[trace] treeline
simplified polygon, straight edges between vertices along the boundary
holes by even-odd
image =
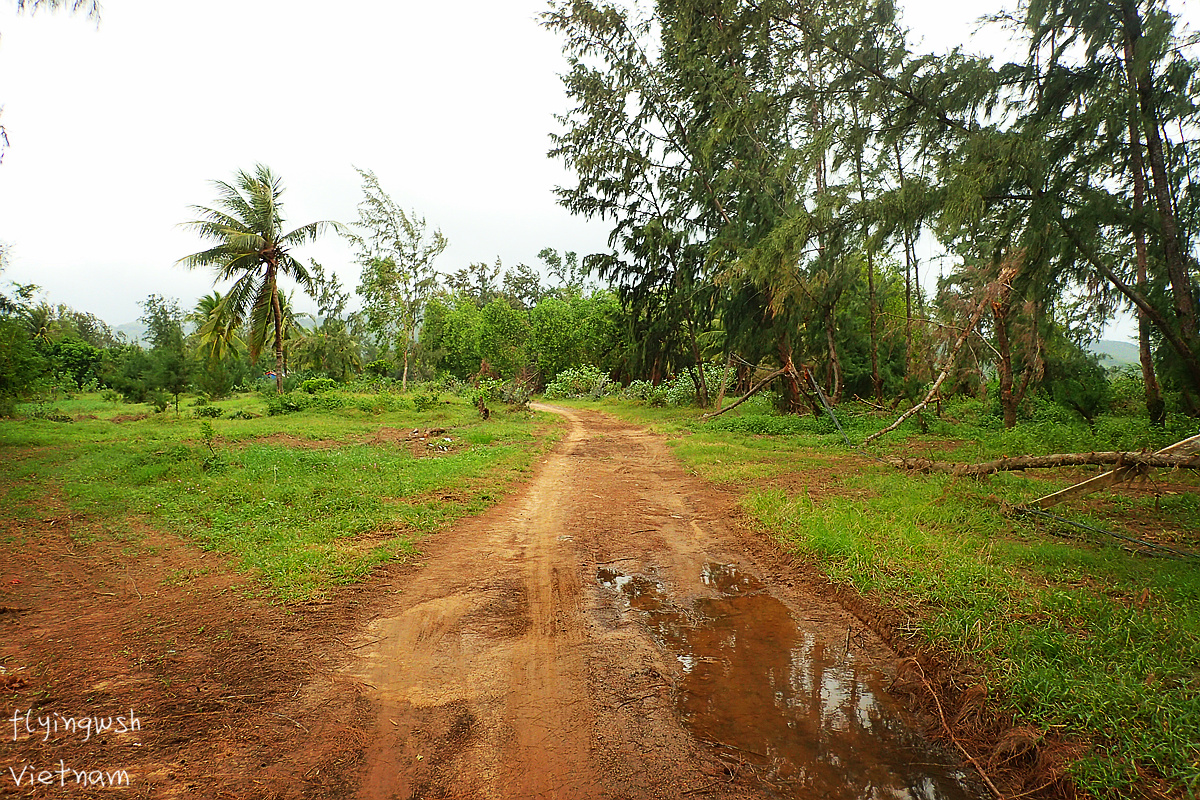
[[[189,390],[216,399],[231,393],[274,385],[275,371],[247,345],[255,334],[249,318],[230,324],[228,296],[217,291],[200,298],[186,311],[177,300],[151,295],[141,302],[144,340],[131,343],[93,315],[64,306],[32,301],[36,286],[17,286],[0,296],[0,394],[7,414],[19,396],[67,394],[84,390],[107,390],[129,402],[154,404],[161,411]],[[408,381],[491,378],[516,379],[532,391],[543,387],[564,370],[580,364],[600,365],[607,373],[620,374],[628,359],[627,322],[615,293],[586,285],[575,253],[545,249],[540,254],[555,285],[546,285],[540,273],[524,264],[505,273],[500,262],[474,265],[440,277],[422,306],[418,337],[409,349]],[[360,379],[405,382],[404,343],[377,334],[366,311],[347,312],[350,296],[336,276],[313,261],[308,268],[320,312],[315,316],[294,311],[294,294],[276,293],[281,319],[282,385],[287,391],[312,378],[326,378],[345,384]]]
[[[956,51],[942,57],[914,52],[890,0],[660,0],[645,19],[625,7],[587,0],[558,0],[543,23],[562,37],[571,70],[563,77],[571,102],[552,153],[577,174],[577,183],[558,190],[565,208],[611,223],[611,252],[588,257],[585,265],[618,288],[640,344],[635,372],[652,379],[706,361],[746,363],[781,372],[778,384],[789,409],[813,407],[817,386],[835,403],[856,395],[883,406],[921,398],[935,385],[942,395],[983,393],[991,383],[1006,424],[1013,425],[1023,402],[1039,393],[1055,395],[1087,417],[1103,395],[1103,370],[1083,351],[1119,309],[1138,312],[1146,412],[1160,422],[1169,402],[1184,413],[1200,413],[1200,333],[1195,299],[1197,204],[1190,137],[1195,130],[1197,62],[1177,21],[1158,0],[1057,0],[1027,4],[1000,22],[1027,58],[1002,66]],[[922,293],[918,241],[934,236],[954,261],[932,297]]]

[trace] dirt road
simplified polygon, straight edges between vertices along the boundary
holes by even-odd
[[[600,414],[542,407],[564,415],[570,425],[561,444],[544,460],[531,484],[518,497],[437,540],[397,601],[363,631],[343,672],[363,684],[379,715],[365,757],[358,798],[419,798],[964,797],[976,795],[972,777],[909,731],[905,717],[881,690],[894,655],[846,611],[807,592],[770,548],[736,523],[730,500],[684,471],[659,438]]]
[[[283,607],[220,556],[150,529],[125,537],[46,493],[34,514],[12,516],[0,532],[0,694],[8,731],[0,740],[0,795],[49,797],[225,798],[235,800],[493,798],[953,798],[981,796],[971,775],[912,733],[909,719],[884,690],[896,655],[820,588],[812,571],[791,565],[764,536],[740,526],[733,499],[685,472],[660,438],[599,413],[562,409],[567,431],[524,489],[490,512],[427,540],[421,564],[390,564],[326,602]],[[115,713],[139,720],[132,729],[83,736],[65,723]],[[42,718],[60,728],[27,727]]]

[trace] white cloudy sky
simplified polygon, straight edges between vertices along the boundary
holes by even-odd
[[[573,218],[555,204],[551,189],[571,178],[546,155],[555,114],[567,110],[558,75],[565,68],[557,38],[536,24],[545,0],[363,0],[337,4],[307,0],[103,0],[101,24],[63,14],[16,14],[14,0],[0,0],[0,117],[11,143],[0,166],[0,240],[12,246],[12,259],[2,279],[43,286],[45,299],[93,312],[115,326],[139,317],[137,302],[152,292],[180,299],[186,307],[212,288],[210,277],[175,266],[176,259],[202,248],[200,241],[177,224],[193,217],[188,207],[213,203],[212,181],[264,162],[285,180],[286,217],[295,224],[321,219],[353,221],[361,187],[353,166],[372,169],[398,203],[423,215],[452,243],[437,265],[445,272],[479,261],[535,264],[542,247],[591,253],[604,248],[605,228]],[[997,7],[979,0],[904,0],[906,25],[934,51],[969,42],[975,19]],[[320,259],[352,289],[358,276],[343,242],[333,238],[298,254]]]

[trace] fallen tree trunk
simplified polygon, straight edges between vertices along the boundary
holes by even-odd
[[[749,390],[745,395],[727,407],[714,412],[706,413],[700,416],[703,419],[714,418],[737,407],[762,389],[775,379],[788,373],[790,368],[789,366],[772,373],[763,379]]]
[[[1118,483],[1143,476],[1148,468],[1140,465],[1125,465],[1075,485],[1039,498],[1033,504],[1042,509],[1048,508],[1070,498],[1081,496]],[[1200,452],[1200,434],[1168,446],[1155,452],[1153,456],[1192,457]]]
[[[904,422],[924,409],[936,395],[953,368],[955,360],[967,339],[978,324],[985,308],[990,305],[994,296],[1009,285],[1018,272],[1019,266],[1010,265],[1003,268],[997,280],[987,287],[982,298],[976,307],[970,319],[946,357],[942,370],[922,401],[903,413],[889,426],[866,437],[862,444],[866,444],[900,427]]]
[[[976,464],[964,463],[941,462],[918,458],[889,459],[888,463],[894,466],[925,473],[936,472],[962,476],[980,477],[998,472],[1042,468],[1091,465],[1116,465],[1120,467],[1143,467],[1200,469],[1200,453],[1184,455],[1167,455],[1136,452],[1107,451],[1101,452],[1008,457]]]

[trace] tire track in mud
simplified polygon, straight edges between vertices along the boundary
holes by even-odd
[[[876,685],[895,655],[867,632],[855,629],[853,653],[849,644],[854,617],[773,575],[766,579],[745,546],[746,533],[730,523],[731,499],[685,473],[659,438],[597,413],[543,407],[567,418],[569,431],[518,496],[430,542],[424,561],[392,605],[365,629],[344,672],[364,685],[379,715],[365,753],[358,798],[628,798],[837,796],[837,764],[797,764],[792,749],[753,738],[760,728],[823,741],[895,724],[863,700],[864,690],[841,695],[829,677],[870,670]],[[758,594],[781,609],[765,624],[777,627],[779,619],[804,619],[805,663],[794,654],[769,652],[769,667],[733,663],[742,618],[754,622],[756,598]],[[888,796],[965,797],[953,780],[900,776]],[[741,686],[723,686],[722,680],[743,681],[757,670],[765,673],[764,703],[800,709],[741,708]],[[845,781],[845,796],[856,796],[890,778],[873,762]],[[700,636],[697,625],[709,618],[724,620],[718,635]],[[859,757],[844,740],[826,761]],[[822,638],[847,640],[846,652],[835,657]],[[714,574],[741,576],[723,583]]]

